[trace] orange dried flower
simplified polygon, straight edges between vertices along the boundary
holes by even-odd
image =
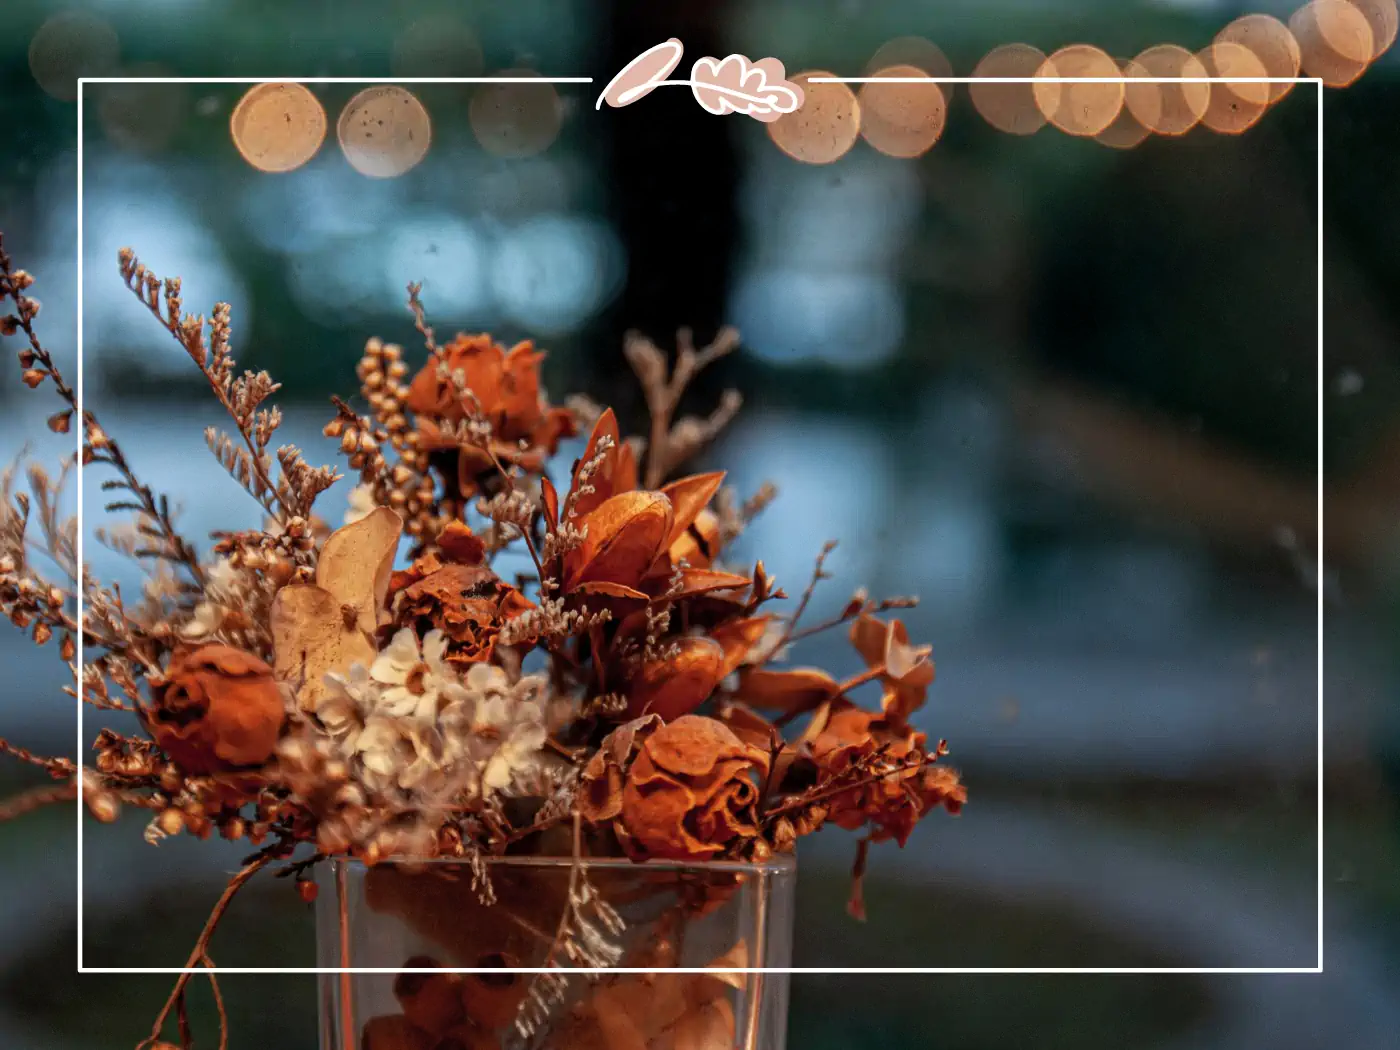
[[[623,845],[634,858],[691,859],[713,857],[735,844],[735,840],[754,837],[758,831],[757,804],[761,785],[768,772],[768,754],[743,742],[720,721],[688,714],[658,728],[646,738],[628,772],[622,795],[621,834]]]
[[[484,561],[484,545],[464,524],[453,522],[439,538],[439,551],[419,557],[409,569],[392,574],[389,593],[395,598],[399,623],[416,625],[421,635],[436,628],[449,638],[449,660],[461,663],[475,663],[490,659],[501,624],[533,606],[520,591],[502,581]]]
[[[956,771],[940,766],[914,764],[924,749],[926,736],[907,727],[895,728],[880,715],[841,701],[820,714],[809,732],[810,753],[819,770],[819,781],[848,772],[853,766],[880,753],[872,767],[873,773],[886,768],[896,770],[885,777],[874,778],[835,795],[824,802],[828,819],[849,831],[870,825],[874,842],[894,837],[902,846],[919,820],[941,804],[951,813],[957,813],[968,797]]]
[[[520,442],[524,442],[533,460],[554,453],[560,440],[575,433],[575,421],[569,410],[549,405],[540,392],[539,365],[544,356],[528,341],[518,343],[508,350],[485,334],[460,334],[443,348],[443,360],[449,370],[462,372],[484,418],[492,425],[497,456],[514,461],[520,458]],[[439,362],[434,358],[412,380],[405,406],[420,417],[418,424],[421,446],[427,450],[457,449],[456,441],[442,434],[433,419],[459,422],[468,416],[450,381],[439,375]],[[463,458],[477,461],[473,473],[491,468],[490,458],[478,449],[463,449]]]
[[[198,775],[262,765],[272,755],[286,716],[283,698],[271,667],[251,654],[217,642],[175,652],[162,684],[154,690],[155,705],[147,711],[147,726],[154,740],[184,771]]]

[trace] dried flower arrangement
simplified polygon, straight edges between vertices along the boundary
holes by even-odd
[[[528,342],[506,349],[485,335],[461,335],[439,346],[414,285],[407,298],[429,359],[413,376],[399,347],[371,339],[357,368],[367,416],[339,398],[326,430],[358,475],[345,525],[332,531],[314,513],[315,500],[342,476],[273,441],[282,416],[267,400],[279,387],[265,372],[237,374],[230,348],[230,306],[218,303],[210,320],[184,313],[178,279],[160,280],[125,250],[119,268],[128,286],[188,354],[233,422],[231,432],[206,431],[209,450],[266,513],[262,530],[216,533],[209,558],[178,533],[167,498],[137,478],[117,442],[79,402],[35,332],[31,275],[13,267],[0,239],[0,298],[14,304],[0,328],[25,340],[18,357],[28,387],[52,386],[62,403],[48,424],[58,434],[78,428],[81,463],[108,471],[109,512],[132,516],[132,528],[97,533],[100,541],[147,566],[146,586],[137,604],[78,565],[78,523],[59,514],[62,480],[31,466],[27,493],[5,472],[0,520],[0,610],[39,646],[54,640],[75,681],[65,692],[100,710],[134,714],[145,733],[99,732],[90,767],[0,744],[56,780],[5,805],[5,818],[80,795],[94,817],[111,823],[124,805],[149,810],[148,841],[179,833],[247,840],[256,850],[229,882],[187,964],[210,969],[208,938],[240,886],[272,864],[312,900],[311,868],[330,857],[366,863],[456,857],[476,871],[472,896],[488,911],[495,896],[483,859],[507,854],[568,854],[574,870],[545,966],[611,966],[620,919],[580,870],[584,856],[675,861],[764,860],[829,822],[860,833],[851,911],[862,914],[860,883],[870,842],[906,840],[920,818],[941,807],[956,813],[967,797],[956,773],[937,762],[946,749],[909,725],[934,676],[929,647],[912,645],[900,620],[878,618],[913,599],[872,600],[860,591],[828,622],[802,625],[832,543],[790,616],[768,609],[785,596],[760,562],[742,573],[722,561],[732,542],[775,495],[771,485],[741,502],[715,473],[673,477],[736,413],[740,399],[731,391],[709,418],[677,417],[682,394],[697,373],[738,345],[732,330],[699,349],[683,331],[674,365],[646,338],[630,335],[623,350],[643,388],[652,423],[646,440],[622,439],[615,416],[578,397],[558,407],[540,389],[540,355]],[[502,1034],[535,1035],[550,1003],[551,981],[424,1022],[422,1004],[458,998],[462,977],[446,973],[400,987],[405,1016],[374,1021],[366,1046],[497,1046]],[[610,1014],[604,1000],[647,995],[663,1029],[690,1003],[693,1023],[714,1024],[720,975],[668,985],[609,980],[565,1020]],[[843,626],[868,669],[844,682],[819,669],[775,668],[793,641]],[[172,1014],[188,1047],[184,973],[139,1050],[161,1047]],[[567,475],[550,471],[561,440],[588,430],[586,447]],[[528,553],[534,574],[507,582],[492,565],[510,547]],[[868,683],[881,691],[878,708],[860,708],[849,695]],[[66,579],[50,583],[33,563],[43,551]],[[78,663],[79,608],[85,649]]]

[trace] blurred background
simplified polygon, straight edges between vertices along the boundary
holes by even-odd
[[[281,380],[286,437],[329,463],[327,395],[354,392],[354,362],[374,334],[420,353],[403,292],[416,279],[439,332],[482,330],[541,343],[550,393],[587,392],[639,430],[645,410],[618,348],[632,327],[670,347],[677,327],[739,326],[745,346],[699,382],[689,409],[706,412],[724,385],[744,391],[745,412],[699,467],[726,467],[744,495],[772,477],[781,498],[742,539],[735,561],[757,558],[798,594],[825,539],[840,539],[815,614],[838,610],[855,586],[922,596],[909,633],[933,643],[939,676],[921,725],[947,740],[972,794],[962,818],[929,820],[906,847],[874,850],[864,926],[843,913],[853,841],[831,830],[802,854],[797,966],[1313,967],[1318,957],[1317,794],[1318,590],[1326,606],[1325,975],[795,977],[790,1046],[1247,1048],[1392,1047],[1400,1020],[1400,738],[1395,513],[1400,500],[1400,265],[1397,261],[1400,85],[1393,0],[1250,0],[1080,0],[541,2],[4,0],[0,8],[0,228],[17,263],[35,272],[45,340],[73,370],[77,264],[85,271],[85,391],[142,475],[181,500],[187,536],[257,521],[202,445],[216,411],[179,349],[120,283],[115,251],[128,244],[159,274],[183,276],[187,310],[231,301],[239,361]],[[132,1045],[147,1032],[170,978],[75,975],[77,865],[72,811],[63,808],[0,827],[0,1046],[65,1050]],[[662,89],[626,109],[594,112],[596,93],[631,57],[673,35],[699,55],[779,56],[790,72],[1030,75],[1051,58],[1060,75],[1291,75],[1290,54],[1326,80],[1324,234],[1326,354],[1317,372],[1317,91],[1087,88],[809,85],[805,110],[776,124],[706,115],[684,88]],[[133,818],[84,831],[86,965],[180,965],[238,852],[178,840],[147,847]],[[33,749],[72,753],[76,725],[57,659],[3,634],[5,736]],[[76,76],[590,76],[594,84],[418,85],[360,94],[364,85],[132,84],[88,87],[84,105],[84,254],[75,252]],[[221,965],[309,965],[313,958],[310,912],[282,885],[250,891],[212,946]],[[235,1048],[314,1046],[314,977],[226,979]],[[0,387],[0,450],[55,462],[66,448],[42,424],[52,406],[8,372]],[[855,659],[836,637],[793,656],[848,671]],[[1324,409],[1325,546],[1318,553],[1318,406]],[[93,571],[123,579],[127,567],[96,552]],[[0,784],[23,787],[25,769],[3,767]],[[337,521],[347,485],[323,509]]]

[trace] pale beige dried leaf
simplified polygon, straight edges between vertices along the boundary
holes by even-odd
[[[391,572],[403,527],[402,519],[388,507],[378,507],[368,515],[333,532],[326,540],[320,552],[316,575],[316,583],[335,597],[340,606],[353,606],[359,630],[371,635],[387,615],[384,605]]]
[[[347,626],[341,612],[342,602],[329,591],[314,584],[291,584],[279,589],[271,607],[270,623],[274,647],[274,671],[279,679],[297,685],[298,706],[307,711],[313,710],[325,691],[324,677],[329,673],[346,673],[356,661],[368,667],[377,653],[370,637],[354,625]]]

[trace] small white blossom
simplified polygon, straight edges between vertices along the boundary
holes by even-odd
[[[463,687],[445,658],[448,638],[439,630],[430,631],[420,645],[415,631],[406,627],[396,633],[386,648],[379,653],[370,669],[370,678],[383,687],[376,703],[376,709],[395,716],[413,718],[424,726],[432,726],[442,706],[464,695]]]

